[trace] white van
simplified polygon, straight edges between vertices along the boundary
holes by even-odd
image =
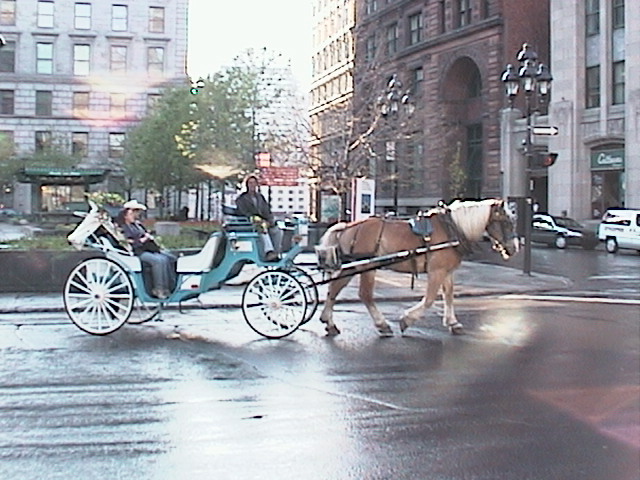
[[[600,241],[604,241],[607,252],[614,253],[620,248],[635,249],[640,252],[640,210],[633,209],[613,208],[606,211],[598,228],[598,237]]]

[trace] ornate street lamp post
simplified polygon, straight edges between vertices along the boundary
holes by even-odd
[[[534,162],[534,150],[532,132],[532,117],[535,112],[534,106],[536,106],[547,98],[551,88],[552,77],[548,68],[545,64],[537,62],[537,53],[531,49],[530,44],[524,43],[516,58],[520,65],[518,70],[511,64],[507,65],[506,69],[500,77],[505,86],[505,93],[508,98],[510,107],[513,108],[513,104],[520,91],[524,92],[525,102],[526,132],[523,144],[523,151],[525,158],[525,178],[527,194],[524,211],[524,256],[523,273],[531,275],[531,246],[533,187],[532,183],[531,172]]]
[[[381,116],[387,119],[392,119],[396,120],[401,113],[410,116],[413,114],[415,107],[410,100],[409,91],[402,92],[402,82],[394,74],[387,84],[386,90],[386,94],[378,98],[378,106]],[[393,207],[394,214],[398,215],[399,172],[397,153],[397,140],[392,140],[385,143],[385,160],[392,163]]]

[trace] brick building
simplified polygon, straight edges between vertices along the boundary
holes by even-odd
[[[122,143],[128,131],[140,121],[165,85],[186,82],[187,19],[188,0],[126,0],[115,2],[96,0],[0,0],[0,32],[8,43],[0,51],[0,131],[13,145],[16,155],[25,158],[53,144],[78,158],[77,167],[108,169],[105,188],[122,189],[121,157],[123,152]],[[14,208],[26,213],[41,209],[60,209],[64,203],[82,200],[83,187],[35,184],[16,184],[12,201]]]
[[[549,59],[549,0],[521,0],[514,2],[490,0],[357,0],[356,9],[353,115],[362,133],[376,125],[368,140],[369,149],[360,148],[357,155],[368,157],[370,169],[377,179],[377,211],[394,210],[394,195],[400,215],[436,204],[438,200],[457,196],[480,197],[501,195],[503,171],[500,155],[500,113],[505,105],[505,95],[500,78],[506,64],[511,62],[525,40],[536,49],[541,59]],[[399,92],[416,108],[406,111],[399,109],[397,114],[379,116],[380,106],[389,100],[388,81],[395,76],[403,84]]]

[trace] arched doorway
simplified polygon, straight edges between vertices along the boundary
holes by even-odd
[[[479,68],[471,58],[465,56],[459,58],[453,62],[444,76],[442,89],[444,102],[446,107],[444,111],[445,119],[444,124],[449,127],[446,133],[446,142],[450,151],[445,153],[445,175],[448,179],[450,196],[463,196],[469,198],[481,198],[484,174],[484,131],[482,119],[482,80]]]

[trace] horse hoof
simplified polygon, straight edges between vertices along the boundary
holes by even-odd
[[[379,327],[377,328],[380,335],[385,336],[393,336],[393,331],[389,325],[385,325],[381,327]]]
[[[341,333],[339,329],[334,325],[335,326],[328,326],[325,328],[327,335],[327,336],[332,337],[339,335]]]
[[[400,326],[401,332],[404,332],[409,326],[405,320],[403,318],[400,322]]]
[[[464,334],[464,329],[462,324],[460,323],[456,323],[458,324],[450,325],[449,327],[450,333],[454,335],[460,335]]]

